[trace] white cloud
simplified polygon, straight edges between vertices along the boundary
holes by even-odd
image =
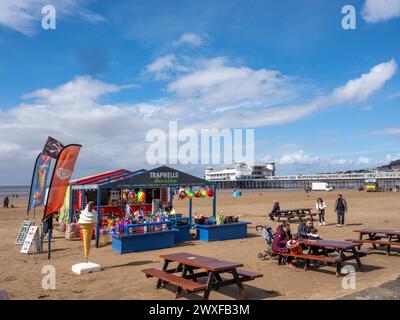
[[[366,0],[362,9],[361,14],[364,20],[369,23],[374,23],[383,21],[398,17],[400,17],[400,0]]]
[[[390,135],[400,135],[400,128],[388,128],[384,129],[381,133],[383,134]]]
[[[195,33],[185,33],[181,35],[179,39],[173,42],[174,45],[189,45],[194,47],[198,47],[203,45],[205,40],[206,36],[201,36]]]
[[[264,69],[255,70],[247,67],[231,65],[228,59],[223,57],[219,57],[211,59],[200,59],[194,63],[194,70],[180,76],[175,80],[168,84],[167,88],[168,92],[175,94],[181,99],[187,99],[192,101],[201,106],[205,106],[211,108],[215,111],[225,111],[237,108],[261,105],[266,106],[287,101],[295,96],[295,86],[290,78],[277,71]]]
[[[356,164],[362,165],[366,165],[371,163],[371,159],[366,157],[362,157],[364,156],[360,157],[359,157],[356,162]]]
[[[352,164],[354,161],[347,159],[345,159],[341,158],[343,159],[337,159],[331,160],[330,159],[329,164],[335,166],[340,166]]]
[[[299,150],[299,151],[292,153],[288,154],[284,154],[280,159],[279,162],[281,165],[311,165],[316,163],[319,161],[319,157],[315,156],[313,156],[304,152],[303,150]]]
[[[396,153],[398,154],[388,154],[385,156],[385,160],[388,162],[394,161],[400,159],[400,153]]]
[[[341,103],[344,103],[352,101],[364,101],[374,93],[383,87],[383,86],[388,80],[392,78],[396,71],[397,65],[394,59],[393,59],[388,62],[379,64],[373,67],[370,72],[362,75],[359,78],[348,81],[346,85],[337,89],[333,91],[332,96],[336,100]]]
[[[48,135],[54,136],[64,143],[82,143],[83,147],[78,166],[78,173],[90,174],[100,170],[124,167],[129,169],[145,166],[145,152],[148,145],[145,141],[146,132],[151,129],[158,128],[166,130],[170,119],[178,119],[180,128],[190,127],[194,129],[209,128],[251,128],[292,122],[308,116],[322,108],[339,104],[338,99],[332,99],[332,94],[314,98],[310,102],[296,105],[290,102],[298,97],[302,82],[272,70],[251,68],[234,64],[225,58],[186,61],[178,59],[171,68],[168,62],[153,65],[152,71],[165,71],[172,68],[171,72],[175,72],[175,77],[167,86],[167,96],[157,101],[152,100],[130,104],[103,104],[99,101],[104,95],[117,93],[121,90],[136,87],[132,85],[116,85],[97,80],[87,76],[81,76],[54,88],[43,88],[24,95],[22,103],[13,108],[0,111],[0,142],[0,164],[1,180],[6,175],[12,175],[8,170],[11,160],[14,168],[28,179],[33,161]],[[278,162],[287,165],[306,165],[317,164],[322,158],[300,151],[294,153],[283,155]],[[393,128],[388,133],[400,132]]]
[[[91,23],[95,23],[106,20],[102,16],[92,12],[85,8],[86,2],[87,4],[89,0],[8,0],[0,0],[0,25],[24,34],[30,36],[36,33],[41,27],[41,20],[43,16],[41,12],[42,7],[46,5],[53,5],[56,9],[56,15],[57,19],[62,19],[65,17],[74,18],[74,17],[82,19]]]

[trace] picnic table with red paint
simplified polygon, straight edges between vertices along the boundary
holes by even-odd
[[[164,259],[164,264],[162,270],[152,269],[147,269],[141,270],[149,277],[154,277],[158,278],[157,289],[161,288],[163,284],[170,283],[177,286],[176,297],[179,297],[184,289],[189,292],[193,292],[204,291],[203,299],[208,299],[212,289],[218,290],[221,287],[233,284],[236,284],[243,299],[247,299],[247,294],[242,283],[263,276],[262,274],[250,271],[239,269],[244,264],[221,260],[214,258],[184,252],[180,253],[161,255],[160,258]],[[207,277],[207,282],[204,284],[198,281],[198,279]],[[221,274],[230,276],[230,279],[222,279]],[[178,265],[172,268],[168,269],[171,263],[177,263]],[[175,273],[180,273],[180,276],[172,275]]]
[[[286,218],[288,222],[292,221],[290,220],[296,217],[300,220],[301,222],[304,217],[309,216],[314,222],[314,216],[318,214],[316,213],[312,213],[312,208],[296,208],[292,209],[284,209],[277,211],[276,215],[278,219],[279,222],[281,218]]]
[[[329,256],[328,251],[334,251],[338,252],[337,260],[335,261],[336,265],[336,275],[339,276],[342,265],[345,261],[355,260],[357,264],[359,270],[362,270],[362,264],[360,258],[368,254],[368,252],[357,250],[357,247],[359,247],[359,244],[354,242],[341,241],[323,240],[317,240],[303,239],[299,241],[304,245],[309,247],[309,255],[313,250],[313,248],[317,248],[322,251],[323,256]]]
[[[400,230],[378,229],[373,229],[364,228],[360,229],[353,230],[353,232],[359,233],[359,239],[349,239],[345,240],[353,242],[358,243],[360,249],[363,244],[371,244],[375,250],[370,252],[377,252],[377,245],[386,246],[386,251],[387,255],[390,255],[392,246],[400,246]],[[367,238],[362,238],[367,235]]]

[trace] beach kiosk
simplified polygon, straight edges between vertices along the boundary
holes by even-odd
[[[99,216],[98,224],[96,230],[96,246],[99,246],[101,216],[110,211],[117,212],[123,212],[123,207],[116,202],[110,204],[110,199],[115,192],[125,190],[145,191],[148,196],[148,202],[136,206],[146,206],[146,210],[151,214],[151,199],[160,200],[167,203],[172,203],[175,193],[181,188],[191,189],[206,188],[213,190],[213,199],[211,225],[193,224],[192,209],[193,205],[192,199],[188,199],[188,217],[179,216],[169,217],[167,221],[123,226],[126,229],[118,234],[112,234],[112,248],[119,253],[133,252],[170,247],[180,242],[191,240],[190,228],[197,227],[197,238],[204,241],[211,241],[241,238],[247,237],[247,222],[240,222],[215,225],[216,209],[216,185],[211,182],[166,166],[162,166],[151,170],[142,169],[137,171],[117,170],[71,182],[71,198],[70,213],[72,218],[73,211],[84,207],[87,201],[94,201],[96,210]],[[142,232],[130,232],[137,229]]]

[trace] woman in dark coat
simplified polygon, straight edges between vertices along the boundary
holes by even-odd
[[[288,253],[289,251],[287,247],[286,246],[287,241],[291,240],[292,239],[292,235],[290,229],[290,224],[286,222],[283,223],[283,224],[277,227],[275,235],[272,244],[272,249],[273,253]],[[295,268],[295,266],[292,262],[293,258],[291,257],[287,257],[287,267],[291,268]]]

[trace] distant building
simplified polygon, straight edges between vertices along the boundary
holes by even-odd
[[[326,182],[332,187],[338,189],[356,189],[363,188],[366,182],[371,179],[375,179],[380,188],[385,189],[395,188],[400,185],[400,172],[396,171],[388,172],[375,169],[369,171],[361,170],[358,172],[325,173],[300,175],[287,175],[275,176],[275,163],[272,162],[264,164],[258,164],[251,166],[244,163],[237,163],[230,167],[219,170],[215,170],[210,167],[205,170],[205,180],[216,182],[217,186],[222,189],[261,189],[265,188],[278,189],[303,189],[311,186],[313,182]]]
[[[275,162],[270,162],[263,164],[259,164],[249,165],[245,163],[241,162],[240,163],[236,163],[232,166],[219,170],[215,170],[212,168],[207,168],[205,171],[205,179],[211,181],[237,181],[246,180],[244,181],[253,180],[258,180],[275,175]]]

